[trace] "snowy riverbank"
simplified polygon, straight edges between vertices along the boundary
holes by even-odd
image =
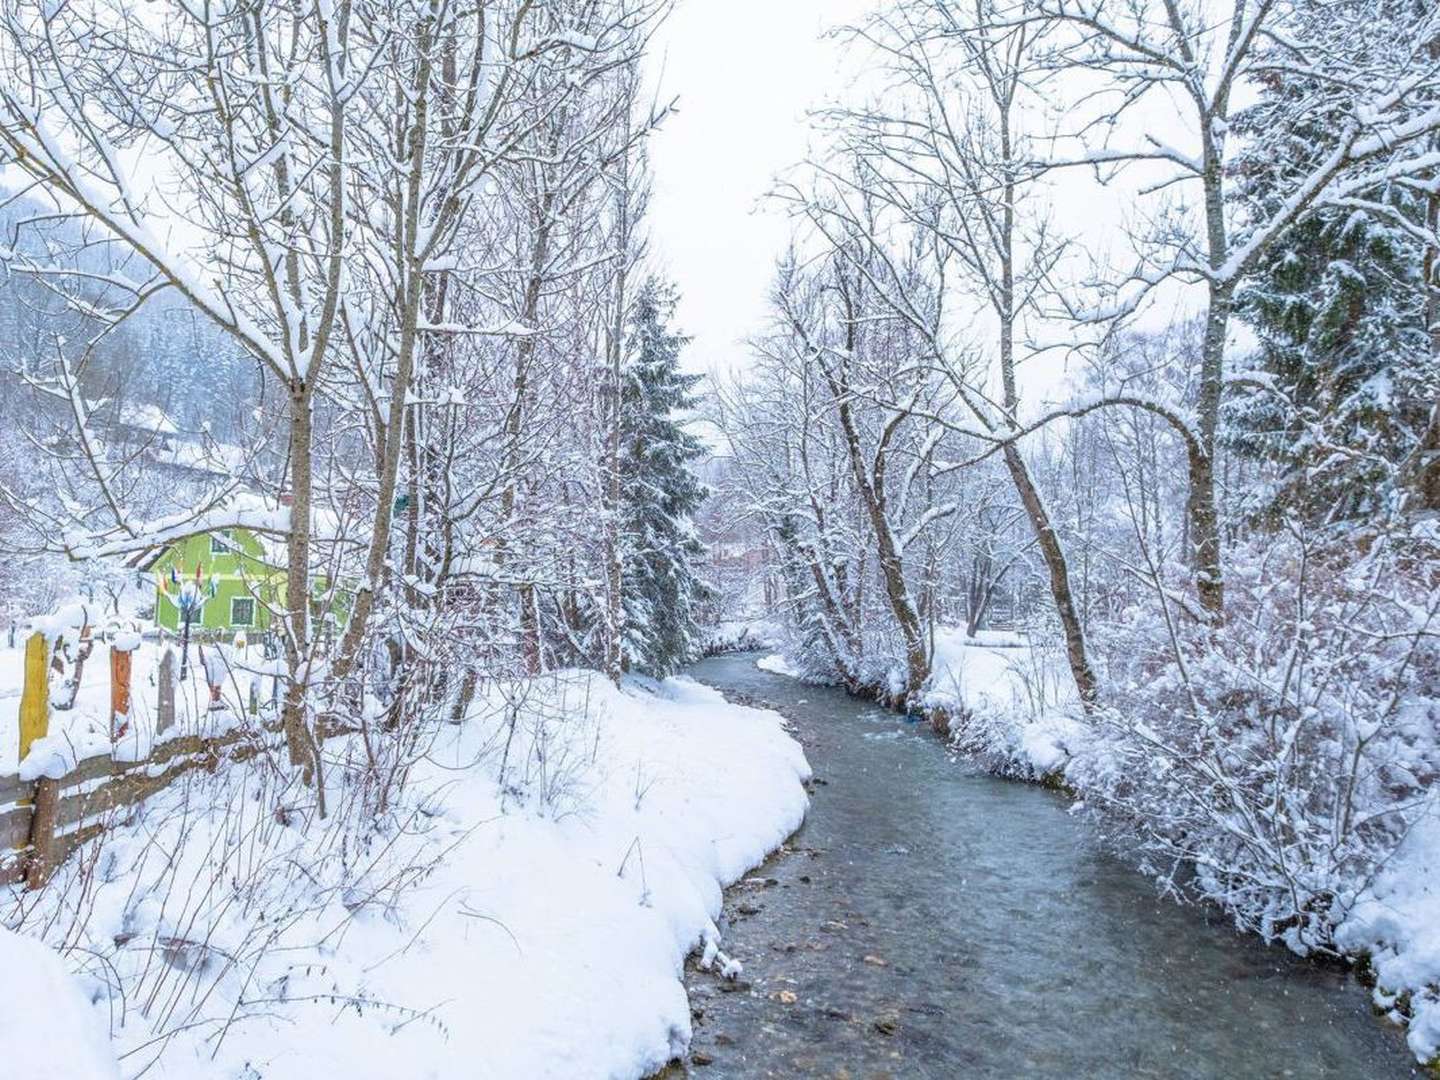
[[[1119,756],[1102,723],[1084,720],[1066,677],[1062,656],[1031,647],[1015,634],[991,634],[968,640],[960,630],[940,630],[936,636],[933,674],[920,698],[921,706],[954,749],[999,776],[1058,783],[1076,794],[1075,810],[1085,812],[1102,800],[1107,774]],[[1347,882],[1353,901],[1336,913],[1328,949],[1365,962],[1374,978],[1373,999],[1378,1010],[1406,1029],[1409,1046],[1420,1063],[1440,1062],[1440,804],[1432,797],[1393,859],[1371,882]],[[806,677],[784,654],[774,653],[757,660],[757,667],[776,674]],[[1294,946],[1288,937],[1276,930],[1275,936]],[[1208,899],[1224,904],[1223,896],[1208,895]]]
[[[257,770],[238,768],[169,788],[109,837],[94,859],[72,859],[36,908],[7,907],[13,923],[59,948],[112,1020],[122,1076],[136,1076],[158,1056],[149,1077],[382,1078],[639,1077],[683,1052],[691,1034],[689,1007],[680,977],[685,956],[698,947],[714,954],[723,889],[785,840],[806,814],[809,765],[776,714],[726,704],[718,694],[683,678],[617,689],[598,676],[573,671],[493,692],[468,723],[444,730],[417,755],[391,826],[364,845],[320,821],[304,831],[266,811]],[[343,755],[363,752],[357,743],[331,740],[332,778]]]

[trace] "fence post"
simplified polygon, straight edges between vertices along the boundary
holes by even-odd
[[[43,633],[35,632],[26,643],[24,666],[24,686],[21,699],[19,755],[22,762],[34,743],[48,735],[49,707],[49,644]],[[36,782],[29,839],[31,852],[26,869],[26,885],[31,888],[40,888],[48,879],[51,868],[53,840],[59,799],[59,782],[42,776]]]
[[[130,727],[132,656],[131,642],[122,637],[112,643],[110,651],[111,681],[111,711],[110,730],[112,743],[125,735]]]
[[[53,851],[61,782],[47,777],[39,777],[36,782],[30,832],[31,853],[26,868],[26,884],[31,890],[41,888],[48,881],[53,869]]]
[[[33,742],[48,735],[49,707],[49,647],[47,639],[42,633],[36,632],[30,636],[25,646],[23,687],[20,708],[19,760],[23,761]]]
[[[175,722],[175,694],[176,690],[175,667],[175,656],[173,648],[167,645],[161,659],[158,674],[159,683],[158,687],[157,734],[169,729]]]

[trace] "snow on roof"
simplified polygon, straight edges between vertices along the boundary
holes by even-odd
[[[117,423],[162,435],[179,435],[179,428],[163,410],[152,404],[122,403],[117,411]]]
[[[166,448],[158,450],[154,455],[155,462],[162,465],[225,476],[234,476],[243,471],[248,461],[249,456],[244,448],[207,439],[202,443],[181,440]]]

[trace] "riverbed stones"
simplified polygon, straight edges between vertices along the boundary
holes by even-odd
[[[892,1014],[885,1014],[873,1020],[872,1027],[877,1033],[887,1037],[893,1037],[899,1030],[899,1016]]]

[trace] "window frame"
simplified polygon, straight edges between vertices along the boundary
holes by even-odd
[[[230,626],[252,628],[256,625],[257,605],[254,596],[244,595],[246,596],[233,596],[230,600]],[[249,621],[241,622],[236,619],[236,606],[239,603],[249,604]]]

